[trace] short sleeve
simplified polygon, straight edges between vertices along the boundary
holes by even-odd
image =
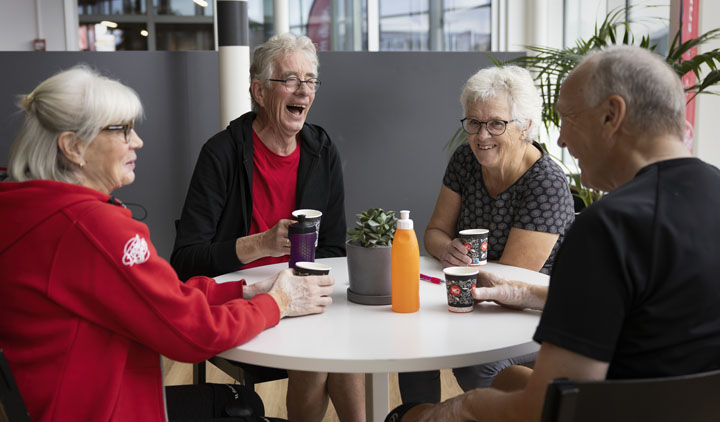
[[[612,359],[618,339],[622,330],[631,295],[623,273],[624,264],[621,257],[624,253],[624,248],[618,244],[605,220],[597,217],[588,209],[581,214],[569,231],[559,251],[551,274],[548,298],[534,339],[539,342],[547,342],[597,360],[608,362]]]
[[[526,177],[528,177],[516,206],[517,212],[512,227],[533,231],[564,235],[574,219],[574,202],[565,175],[559,167],[549,156],[543,155],[536,165]]]
[[[462,195],[463,181],[468,179],[474,163],[476,163],[476,160],[468,144],[462,144],[454,152],[447,166],[443,180],[443,184],[455,192]]]

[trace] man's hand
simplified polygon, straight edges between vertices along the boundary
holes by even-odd
[[[463,418],[463,411],[462,404],[465,398],[463,394],[440,403],[434,404],[424,403],[412,408],[402,417],[401,422],[434,422],[470,420]]]
[[[295,276],[292,269],[286,269],[279,273],[274,280],[272,286],[268,292],[277,302],[281,313],[281,317],[290,316],[298,316],[325,312],[325,307],[332,303],[330,296],[333,290],[334,280],[330,275],[318,276]]]
[[[476,287],[473,291],[473,298],[478,301],[493,301],[503,306],[515,309],[523,309],[527,308],[539,310],[543,309],[547,295],[547,287],[533,285],[517,281],[508,280],[501,276],[486,271],[480,270],[477,279]]]
[[[288,236],[288,227],[297,222],[293,220],[281,219],[270,229],[262,233],[262,249],[264,252],[263,256],[268,256],[277,257],[287,255],[290,253],[290,244]]]
[[[472,262],[471,258],[467,254],[467,247],[457,237],[450,242],[441,256],[440,259],[443,268],[453,266],[467,266]]]

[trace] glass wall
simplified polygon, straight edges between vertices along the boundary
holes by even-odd
[[[592,35],[596,24],[602,23],[606,16],[621,7],[625,7],[626,12],[625,16],[621,16],[619,20],[627,20],[630,24],[631,31],[638,43],[643,35],[650,35],[651,43],[657,45],[656,51],[661,54],[666,54],[668,47],[668,37],[670,18],[670,0],[628,0],[619,4],[605,0],[565,0],[565,46],[574,45],[576,40],[580,38],[587,39]]]
[[[213,0],[200,0],[196,1],[186,0],[154,0],[157,15],[190,16],[204,16],[213,17]]]
[[[379,42],[377,49],[384,51],[489,51],[491,43],[491,0],[288,0],[290,32],[310,36],[321,51],[368,51],[369,31]],[[81,49],[96,51],[135,49],[168,50],[214,49],[213,28],[213,0],[78,0]],[[273,0],[248,0],[248,10],[251,48],[265,41],[273,34]],[[368,1],[377,6],[373,27],[368,26]]]
[[[380,25],[380,51],[429,51],[430,41],[430,0],[380,0],[380,15],[379,19]]]
[[[445,0],[443,13],[444,51],[491,51],[491,1],[463,0]]]
[[[79,26],[79,43],[82,51],[150,50],[211,50],[215,48],[213,21],[213,0],[78,0]]]
[[[78,10],[80,16],[85,15],[144,15],[147,9],[146,4],[146,0],[78,0]]]

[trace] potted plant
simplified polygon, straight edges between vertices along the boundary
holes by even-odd
[[[394,211],[385,211],[380,208],[371,208],[356,215],[356,225],[348,230],[349,239],[346,244],[348,270],[350,286],[347,291],[349,300],[356,303],[374,305],[384,305],[391,304],[391,248],[397,220]]]
[[[490,56],[493,63],[498,66],[513,64],[527,68],[535,75],[535,79],[543,99],[542,121],[549,136],[552,128],[560,129],[560,119],[555,108],[562,82],[584,56],[593,50],[617,44],[632,45],[636,44],[628,22],[623,19],[633,6],[616,8],[610,11],[601,24],[595,27],[593,35],[587,39],[578,39],[573,47],[557,48],[538,46],[524,46],[532,54],[502,62]],[[702,54],[698,54],[688,61],[681,56],[692,48],[714,39],[720,38],[720,28],[709,31],[693,39],[680,43],[681,27],[677,32],[669,48],[665,58],[681,79],[687,72],[694,72],[699,82],[685,90],[692,95],[689,101],[697,94],[709,92],[709,88],[720,82],[720,48]],[[603,192],[584,186],[581,182],[577,165],[571,169],[560,159],[553,157],[566,169],[571,190],[580,201],[582,209],[602,197]],[[446,146],[449,150],[455,145],[467,141],[467,136],[459,127]],[[655,51],[657,45],[651,45],[649,37],[643,36],[637,46]],[[620,28],[624,31],[623,36],[618,35]],[[546,152],[548,147],[541,143]]]

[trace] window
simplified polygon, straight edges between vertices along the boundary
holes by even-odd
[[[367,51],[369,38],[375,39],[373,49],[385,51],[488,51],[491,47],[491,0],[288,0],[288,19],[291,32],[310,36],[320,51]],[[193,50],[214,48],[213,0],[78,0],[80,49],[94,51],[139,50]],[[248,13],[251,48],[267,40],[273,33],[273,0],[248,0]]]
[[[484,1],[470,0],[445,0],[443,17],[444,51],[491,51],[491,0]]]
[[[79,41],[81,50],[92,51],[143,50],[211,50],[215,48],[213,21],[213,0],[78,0],[79,24]]]

